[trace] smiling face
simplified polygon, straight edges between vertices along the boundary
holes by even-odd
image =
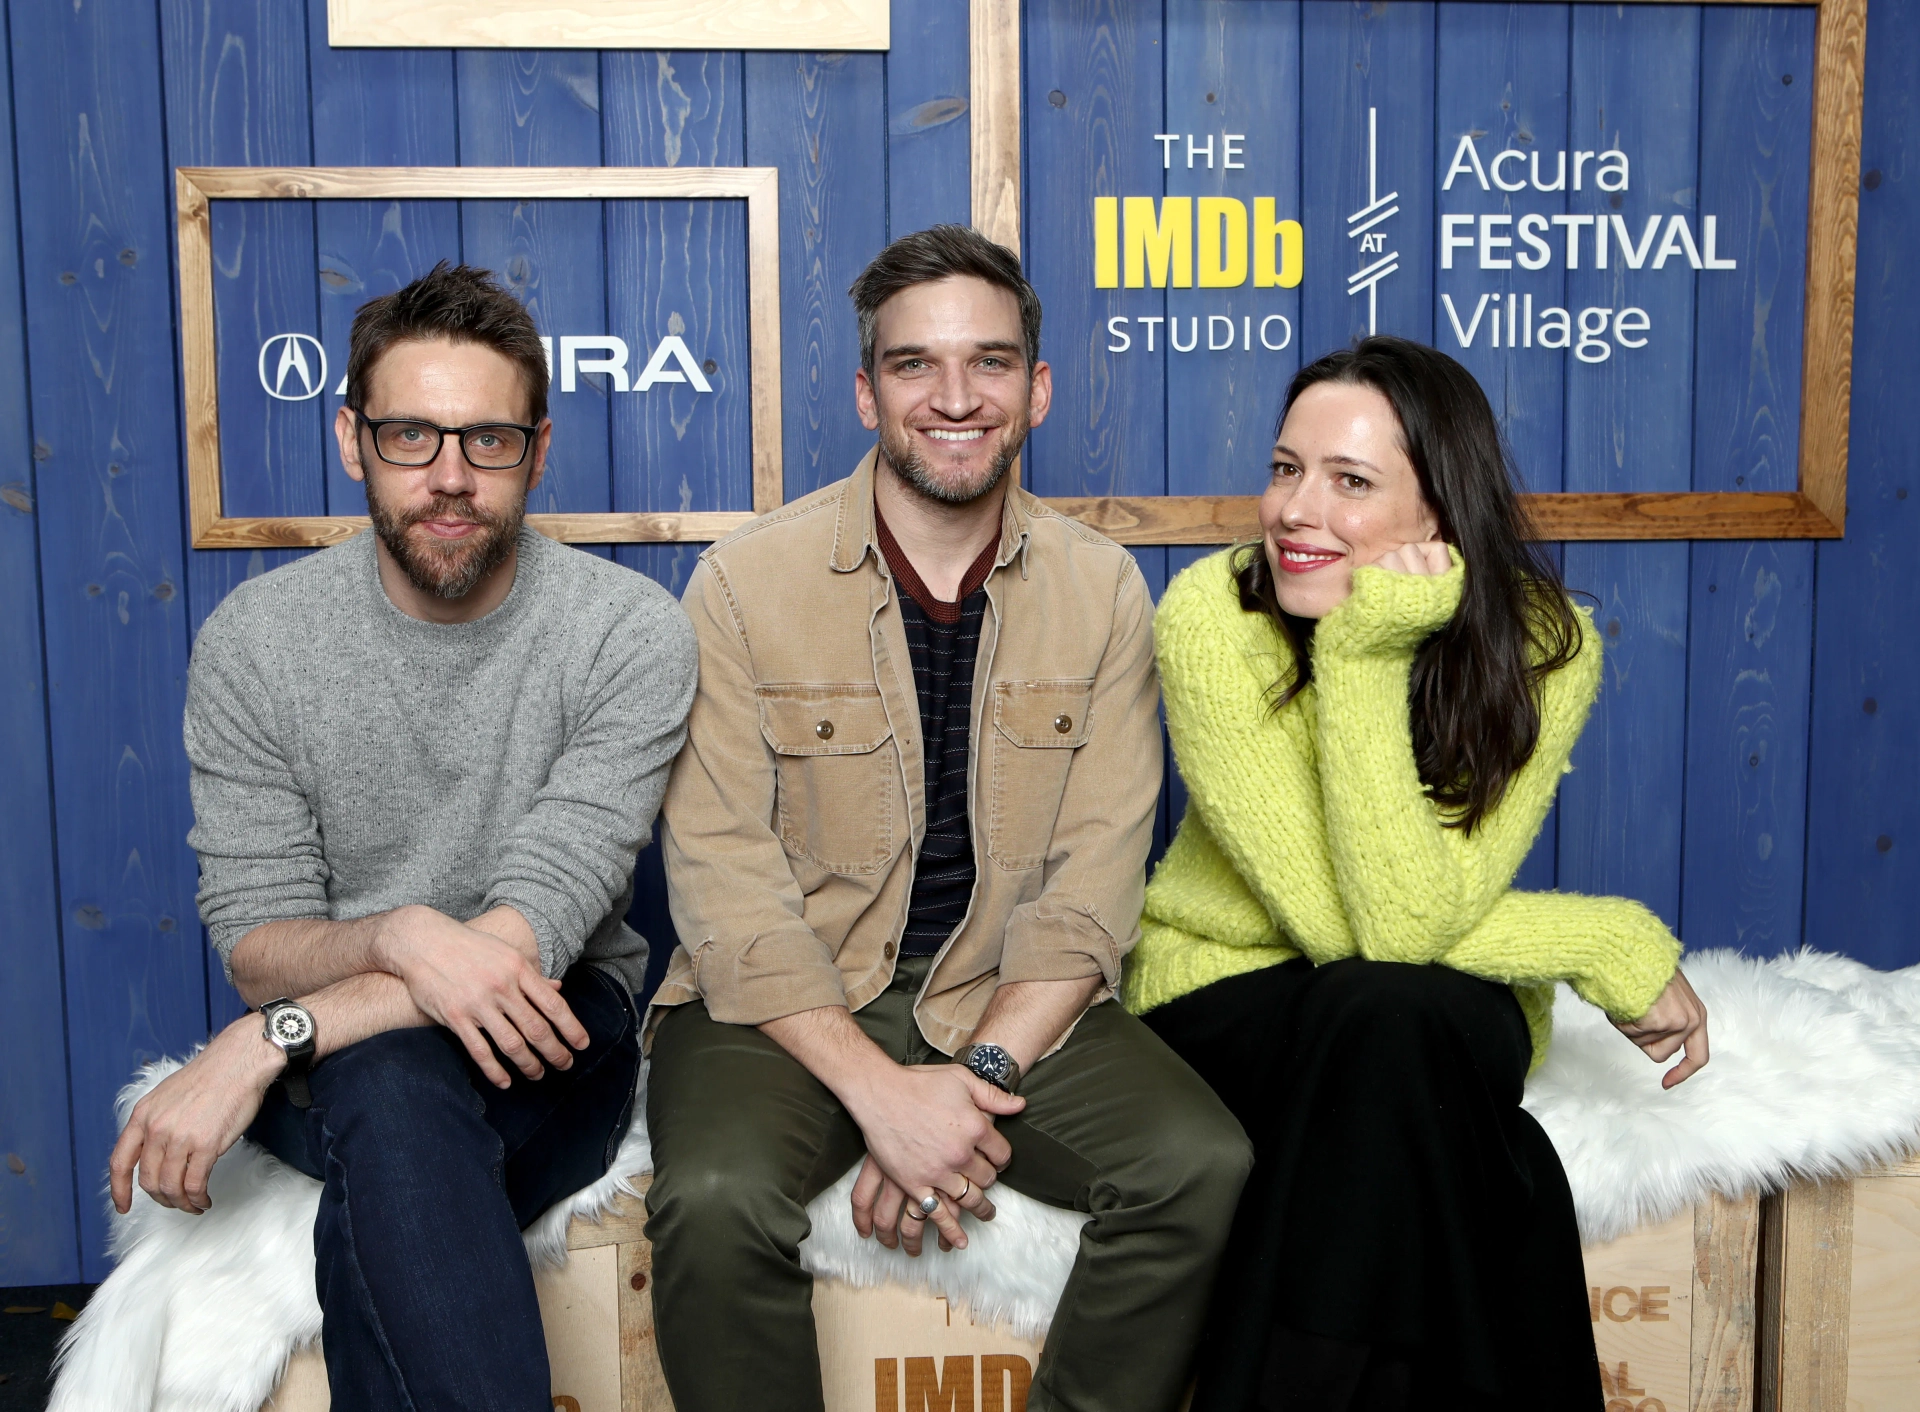
[[[544,423],[518,467],[480,470],[468,461],[455,437],[444,436],[438,457],[422,468],[401,467],[382,460],[365,425],[344,406],[335,426],[347,475],[365,484],[370,514],[381,545],[416,594],[448,601],[465,600],[479,591],[470,608],[490,612],[511,585],[510,566],[529,490],[540,480],[552,428]],[[433,339],[400,341],[382,353],[368,375],[364,412],[372,420],[407,418],[445,428],[493,422],[526,424],[530,415],[528,392],[519,366],[487,345]],[[416,612],[423,604],[395,601],[415,616],[448,617],[444,611]]]
[[[1402,544],[1430,542],[1439,535],[1439,521],[1403,448],[1401,429],[1391,403],[1379,391],[1364,385],[1320,381],[1302,392],[1288,411],[1273,453],[1272,478],[1259,506],[1264,548],[1282,610],[1310,620],[1323,617],[1351,593],[1354,568],[1373,564]]]
[[[873,378],[863,370],[856,374],[856,401],[863,425],[878,432],[882,458],[902,482],[926,498],[947,505],[966,505],[993,491],[1012,464],[1030,428],[1043,421],[1050,403],[1050,370],[1041,362],[1028,372],[1018,301],[1012,292],[968,275],[909,286],[889,299],[878,309]]]

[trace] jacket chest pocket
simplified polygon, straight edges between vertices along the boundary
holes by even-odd
[[[775,754],[777,828],[785,850],[833,873],[853,875],[878,873],[893,854],[899,778],[897,751],[883,748],[894,734],[876,687],[853,684],[842,686],[765,686],[758,688],[762,736]]]
[[[991,709],[988,852],[995,864],[1009,871],[1037,868],[1045,861],[1075,751],[1090,738],[1092,679],[1000,682],[993,685]]]

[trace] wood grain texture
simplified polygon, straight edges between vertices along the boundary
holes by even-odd
[[[1562,5],[1490,5],[1441,3],[1437,8],[1436,153],[1449,160],[1463,135],[1474,134],[1485,161],[1506,149],[1539,152],[1543,166],[1551,166],[1553,153],[1574,146],[1569,137],[1570,10]],[[1508,442],[1522,483],[1538,493],[1563,489],[1565,438],[1565,358],[1505,342],[1494,348],[1490,331],[1482,326],[1464,348],[1444,310],[1434,321],[1435,344],[1469,369],[1486,393]],[[1446,295],[1466,322],[1483,295],[1500,297],[1500,306],[1529,295],[1538,309],[1566,305],[1564,263],[1558,259],[1539,271],[1483,269],[1462,251],[1451,269],[1435,273],[1436,298]],[[1459,176],[1438,201],[1449,214],[1552,215],[1565,213],[1568,192],[1482,190],[1472,176]]]
[[[1920,1385],[1920,1303],[1914,1298],[1916,1282],[1920,1282],[1920,1165],[1909,1163],[1891,1172],[1862,1176],[1854,1181],[1846,1398],[1847,1412],[1910,1412]]]
[[[325,464],[314,456],[328,436],[323,397],[290,401],[269,394],[269,384],[298,398],[309,374],[324,383],[327,369],[313,364],[282,370],[269,356],[271,339],[292,331],[310,332],[319,326],[312,211],[286,202],[225,202],[210,211],[215,366],[219,397],[220,464],[240,472],[221,486],[222,506],[243,517],[318,515],[327,512]],[[303,163],[311,160],[304,15],[298,8],[243,0],[166,1],[161,6],[168,155],[175,166],[220,163]],[[300,557],[296,551],[244,555],[196,550],[188,555],[186,597],[191,634],[238,583]],[[209,1022],[217,1029],[246,1011],[246,1005],[218,967],[208,967]]]
[[[1724,250],[1739,268],[1699,278],[1693,387],[1695,491],[1790,490],[1795,486],[1801,409],[1797,376],[1802,333],[1811,123],[1815,15],[1779,9],[1708,10],[1702,14],[1699,211],[1718,213]],[[1731,946],[1758,956],[1795,948],[1801,933],[1814,555],[1809,543],[1696,545],[1690,565],[1684,894],[1680,928],[1690,947]]]
[[[1271,197],[1282,220],[1300,214],[1300,91],[1291,85],[1275,90],[1270,75],[1299,72],[1301,7],[1289,0],[1249,5],[1236,0],[1202,0],[1168,9],[1165,33],[1165,131],[1207,135],[1220,150],[1213,165],[1199,155],[1188,168],[1183,143],[1175,143],[1172,168],[1159,173],[1167,194],[1192,198],[1221,197],[1240,201],[1250,213],[1259,197]],[[1236,288],[1168,289],[1164,311],[1191,331],[1194,353],[1164,355],[1166,491],[1170,494],[1249,493],[1265,486],[1278,413],[1287,385],[1301,363],[1301,339],[1293,337],[1278,351],[1266,349],[1255,331],[1276,315],[1296,332],[1300,324],[1301,290],[1258,287],[1251,281]],[[1226,169],[1221,132],[1245,134],[1240,168]],[[1095,356],[1117,361],[1145,356],[1138,346],[1120,355],[1099,348]]]
[[[453,54],[443,51],[333,48],[328,42],[325,5],[309,0],[307,49],[312,109],[313,161],[322,165],[397,167],[455,166],[459,158],[458,116]],[[460,209],[455,201],[339,200],[320,203],[313,210],[318,269],[321,341],[335,367],[345,370],[352,318],[365,300],[395,291],[431,269],[438,259],[458,257],[460,249]],[[329,428],[319,452],[326,467],[327,513],[362,516],[367,511],[363,484],[346,476]],[[337,375],[320,400],[330,419],[342,403]]]
[[[1029,0],[1024,12],[1026,149],[1030,170],[1024,263],[1047,311],[1041,352],[1054,368],[1052,410],[1028,441],[1021,470],[1026,488],[1045,496],[1148,496],[1166,493],[1166,339],[1162,324],[1156,352],[1136,338],[1133,353],[1111,354],[1109,319],[1143,318],[1164,318],[1168,307],[1165,289],[1097,289],[1094,283],[1092,221],[1096,198],[1162,194],[1165,174],[1154,133],[1164,131],[1164,40],[1161,9],[1111,0]]]
[[[1018,254],[1022,249],[1021,189],[1021,0],[970,0],[971,213],[973,226]]]
[[[1920,7],[1878,3],[1871,8],[1860,208],[1859,281],[1851,386],[1854,395],[1847,495],[1852,509],[1846,541],[1818,547],[1804,940],[1888,969],[1920,962],[1920,937],[1910,920],[1920,909],[1920,793],[1909,786],[1920,774],[1920,654],[1914,651],[1913,623],[1920,621],[1920,576],[1912,571],[1907,548],[1920,534],[1920,483],[1913,452],[1914,369],[1912,328],[1920,302],[1920,263],[1911,258],[1912,232],[1920,226],[1920,164],[1913,160],[1920,126]]]
[[[1847,479],[1867,0],[1821,0],[1818,24],[1811,197],[1807,247],[1807,310],[1801,383],[1803,407],[1799,486],[1836,527],[1845,528]]]
[[[1691,1412],[1753,1412],[1755,1390],[1760,1204],[1756,1195],[1730,1199],[1714,1192],[1695,1206],[1691,1349]]]
[[[1846,1406],[1853,1226],[1853,1187],[1847,1180],[1797,1185],[1763,1202],[1757,1406],[1765,1412],[1833,1412]]]
[[[784,499],[793,499],[845,476],[873,442],[853,413],[853,376],[860,362],[857,329],[847,292],[851,282],[886,242],[885,64],[875,54],[748,54],[745,59],[747,161],[779,171],[778,226],[755,220],[750,234],[757,272],[763,265],[763,241],[778,241],[780,280],[777,289],[754,280],[755,350],[767,345],[781,348],[781,436],[772,442],[755,430],[757,472],[769,472],[757,459],[780,446]],[[761,337],[762,325],[778,317],[779,345]]]
[[[1377,286],[1377,331],[1432,344],[1436,316],[1435,263],[1428,254],[1437,224],[1436,77],[1436,4],[1428,2],[1379,5],[1307,5],[1302,12],[1301,75],[1301,212],[1309,273],[1303,283],[1299,337],[1301,356],[1308,361],[1369,332],[1369,295],[1348,293],[1348,277],[1392,252],[1401,254],[1400,268]],[[1370,108],[1378,110],[1377,195],[1397,194],[1398,213],[1374,228],[1386,235],[1382,254],[1362,254],[1347,233],[1350,215],[1369,206],[1368,129]]]
[[[352,525],[330,530],[312,516],[252,517],[231,524],[222,511],[217,364],[212,312],[212,229],[206,213],[209,199],[421,200],[470,198],[512,202],[531,196],[580,199],[743,198],[746,203],[748,282],[754,296],[749,319],[755,507],[763,511],[781,504],[779,474],[782,419],[778,178],[773,168],[465,168],[182,168],[178,170],[181,322],[188,460],[187,477],[196,548],[289,546],[331,543],[354,532]],[[685,515],[629,515],[616,526],[608,523],[578,542],[610,543],[650,541],[675,534]],[[571,527],[578,512],[562,512]]]
[[[0,817],[6,820],[6,844],[0,852],[0,1076],[0,1164],[0,1284],[69,1283],[81,1279],[70,1116],[67,1106],[66,1038],[61,990],[63,941],[57,882],[51,766],[48,751],[48,684],[41,638],[43,615],[38,557],[37,464],[29,397],[25,319],[18,279],[0,281],[0,443],[11,465],[0,473],[0,742]],[[0,65],[0,270],[22,268],[11,73]]]
[[[942,223],[967,225],[973,222],[974,122],[972,0],[892,0],[897,30],[914,38],[893,48],[886,59],[889,240]],[[1014,154],[1017,160],[1018,106],[1013,109]],[[1018,200],[1018,160],[1011,175],[1013,197]],[[997,123],[1003,117],[997,109],[987,117]]]
[[[891,42],[888,0],[613,0],[591,5],[535,3],[531,0],[329,0],[330,42],[336,46],[388,46],[434,48],[655,49],[730,50],[791,49],[886,50]]]
[[[195,860],[185,841],[191,820],[179,734],[188,651],[168,221],[167,161],[157,8],[15,6],[9,16],[15,112],[33,114],[34,139],[18,142],[20,211],[50,745],[59,869],[68,1068],[70,1105],[84,1281],[105,1276],[106,1206],[96,1195],[115,1134],[112,1097],[140,1062],[184,1051],[207,1034],[206,952],[194,922]]]
[[[610,430],[612,400],[620,396],[610,374],[580,372],[569,378],[563,336],[627,332],[610,325],[604,207],[598,202],[521,200],[462,203],[460,214],[461,256],[466,263],[491,270],[528,312],[541,336],[552,339],[554,376],[548,406],[554,434],[542,480],[528,493],[527,508],[538,513],[606,513],[613,509]],[[468,49],[455,55],[460,157],[463,164],[531,169],[602,165],[599,55],[570,50]]]

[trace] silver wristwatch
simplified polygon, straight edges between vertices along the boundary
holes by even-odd
[[[1015,1093],[1022,1076],[1019,1065],[1005,1049],[995,1044],[967,1044],[955,1053],[955,1059],[984,1081],[1010,1094]]]
[[[289,997],[265,1003],[262,1007],[265,1038],[285,1053],[287,1063],[281,1079],[289,1100],[295,1107],[303,1109],[311,1107],[311,1096],[307,1077],[314,1058],[317,1038],[317,1025],[311,1012]]]

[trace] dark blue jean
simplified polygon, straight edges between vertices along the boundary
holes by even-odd
[[[334,1407],[356,1411],[551,1412],[551,1382],[540,1316],[521,1231],[549,1206],[598,1179],[608,1168],[628,1125],[640,1069],[635,1002],[618,979],[583,964],[568,972],[561,992],[591,1038],[570,1069],[530,1081],[516,1073],[511,1088],[498,1090],[479,1072],[453,1033],[438,1027],[394,1030],[340,1050],[313,1068],[311,1108],[294,1109],[276,1084],[247,1137],[324,1184],[314,1231],[317,1294],[323,1313],[323,1347]]]

